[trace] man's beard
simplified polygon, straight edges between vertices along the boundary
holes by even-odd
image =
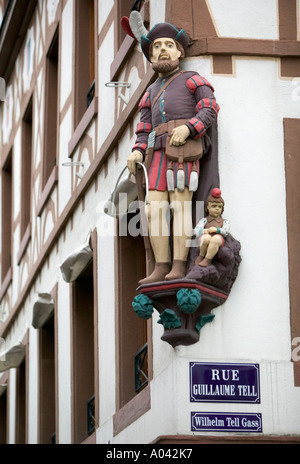
[[[176,69],[179,65],[179,59],[173,60],[168,60],[170,59],[166,60],[158,60],[158,62],[152,64],[153,69],[155,72],[162,73],[170,73]]]

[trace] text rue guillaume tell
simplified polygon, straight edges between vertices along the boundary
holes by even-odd
[[[192,386],[193,395],[199,396],[214,396],[212,395],[221,396],[237,396],[235,395],[253,397],[257,396],[257,393],[255,385],[247,385],[231,383],[225,384],[209,384],[211,383],[199,384],[199,383]],[[221,382],[223,381],[228,382],[239,382],[239,370],[229,369],[211,369],[211,382]]]

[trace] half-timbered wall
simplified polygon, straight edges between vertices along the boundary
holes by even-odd
[[[127,316],[136,281],[146,268],[142,248],[132,237],[120,237],[120,224],[103,213],[103,206],[112,191],[134,143],[136,125],[139,119],[138,103],[155,76],[135,40],[125,35],[120,26],[121,15],[129,15],[133,1],[113,0],[30,0],[18,48],[9,42],[8,34],[19,22],[17,2],[0,0],[0,22],[9,16],[11,29],[0,29],[0,72],[6,80],[6,96],[0,107],[1,187],[0,334],[8,349],[21,343],[27,347],[23,364],[0,375],[0,422],[4,416],[7,424],[0,429],[0,441],[38,443],[54,440],[58,443],[75,443],[84,440],[96,443],[174,443],[178,435],[184,443],[214,440],[205,433],[191,433],[188,366],[190,361],[253,362],[260,364],[262,402],[258,405],[246,405],[247,412],[262,413],[264,434],[242,436],[247,441],[272,442],[274,435],[287,442],[300,440],[299,401],[300,390],[299,359],[300,329],[297,307],[299,292],[295,276],[298,217],[293,214],[298,171],[300,47],[300,0],[230,0],[225,3],[220,0],[145,0],[142,11],[147,28],[166,20],[186,29],[192,41],[181,67],[198,72],[212,83],[220,109],[218,122],[219,170],[226,217],[230,220],[232,233],[242,244],[242,261],[238,277],[228,301],[214,310],[215,320],[201,330],[200,342],[191,346],[173,348],[160,340],[162,328],[155,313],[152,320],[142,324]],[[95,394],[95,430],[88,436],[81,428],[82,411],[76,410],[75,399],[81,399],[77,359],[93,351],[91,393]],[[73,251],[85,242],[90,233],[93,259],[89,275],[82,275],[76,283],[67,283],[59,267]],[[130,359],[134,350],[146,341],[148,348],[148,386],[137,393],[134,389]],[[37,329],[32,326],[32,312],[37,293],[48,293],[54,300],[54,311],[49,324]],[[50,413],[41,397],[48,389],[56,404]],[[89,292],[89,320],[82,311],[85,287]],[[86,333],[79,331],[81,316],[91,337],[92,347],[86,344]],[[211,411],[220,406],[197,405],[198,410]],[[85,351],[80,352],[73,345],[78,342]],[[233,405],[226,405],[228,412],[237,410]],[[51,369],[45,371],[49,354]],[[48,416],[52,431],[44,424]],[[231,439],[239,442],[239,437],[232,433]],[[12,49],[10,58],[6,52],[8,45]],[[1,65],[2,55],[7,67]]]

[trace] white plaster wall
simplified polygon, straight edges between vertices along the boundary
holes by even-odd
[[[41,216],[41,231],[40,229],[41,235],[41,245],[43,246],[46,242],[50,235],[54,227],[55,223],[56,208],[57,200],[57,188],[54,188],[54,189],[50,196],[49,197],[48,202],[54,206],[54,210],[55,210],[53,213],[46,210],[42,211]]]
[[[231,232],[242,244],[239,274],[227,302],[213,311],[216,319],[201,330],[199,343],[188,347],[181,346],[174,349],[160,339],[163,331],[161,325],[157,324],[158,314],[153,314],[153,364],[154,378],[151,383],[151,409],[114,439],[113,443],[147,443],[160,434],[177,433],[190,434],[190,411],[262,412],[263,434],[298,434],[300,429],[299,389],[293,387],[293,366],[290,362],[290,332],[286,224],[284,155],[283,150],[283,117],[299,117],[299,108],[292,80],[279,79],[279,61],[275,59],[252,59],[236,58],[235,63],[235,76],[227,77],[212,74],[210,57],[202,59],[187,59],[183,67],[197,71],[208,79],[215,88],[215,94],[221,109],[219,116],[219,163],[222,194],[226,202],[224,216],[231,222]],[[190,404],[189,399],[189,385],[188,364],[190,360],[234,362],[256,362],[260,363],[261,404]],[[111,423],[108,419],[102,432],[98,434],[99,442],[103,443],[110,439]]]
[[[98,29],[99,33],[100,31],[104,25],[110,12],[114,5],[114,0],[98,0]]]
[[[16,404],[16,369],[12,369],[10,370],[9,379],[9,397],[8,420],[8,444],[14,444],[15,440],[15,426]]]
[[[33,70],[35,65],[34,61],[34,57],[36,49],[35,47],[36,43],[34,36],[35,29],[33,25],[30,29],[28,29],[23,51],[23,83],[24,91],[27,91],[30,87],[31,82],[33,74]],[[37,62],[39,57],[37,57]]]
[[[12,203],[12,220],[15,221],[17,220],[18,214],[20,214],[21,196],[21,168],[22,164],[21,153],[21,126],[17,131],[14,142],[12,153],[12,172],[13,177],[12,182],[13,182]],[[20,225],[14,229],[12,227],[12,245],[14,252],[11,257],[12,265],[15,269],[17,265],[17,254],[19,250],[20,244]],[[11,292],[12,298],[11,304],[14,304],[17,299],[18,295],[18,279],[16,274],[16,278],[12,282],[12,288]]]
[[[23,86],[22,79],[22,69],[20,56],[19,55],[15,62],[16,81],[15,83],[16,89],[16,93],[19,95],[23,94],[22,93],[22,84]],[[21,110],[20,106],[21,102],[20,99],[15,99],[14,102],[14,110],[15,122],[17,122],[20,116],[20,112]]]
[[[29,364],[30,368],[28,371],[28,384],[31,386],[28,390],[28,444],[34,444],[38,443],[38,411],[39,399],[38,377],[39,373],[38,366],[38,331],[31,326],[29,326],[29,339],[30,341],[28,346],[29,352]]]
[[[99,443],[105,443],[109,440],[114,444],[144,444],[149,443],[161,435],[176,435],[179,429],[177,407],[182,404],[178,395],[178,375],[175,361],[167,367],[163,372],[152,381],[150,385],[151,393],[151,409],[144,414],[116,436],[109,435],[110,429],[107,423],[103,434],[98,433]]]
[[[99,396],[100,424],[105,423],[115,412],[116,407],[115,402],[116,395],[115,390],[116,386],[115,367],[116,363],[115,340],[115,292],[114,275],[115,271],[114,262],[114,247],[115,243],[113,234],[114,228],[114,224],[110,223],[105,231],[105,234],[101,236],[103,229],[98,229],[98,324],[99,330],[98,334],[99,354]],[[105,235],[110,230],[111,233]]]
[[[32,315],[30,311],[30,301],[28,298],[23,307],[19,313],[17,318],[15,319],[9,332],[5,337],[5,347],[8,352],[12,347],[22,343],[26,335],[27,328],[30,326]]]
[[[58,184],[58,196],[59,200],[58,205],[58,214],[60,215],[63,211],[66,205],[71,197],[71,191],[72,167],[68,166],[63,166],[63,163],[70,162],[68,155],[68,144],[71,138],[72,134],[72,108],[70,107],[65,116],[60,126],[59,133],[59,148],[58,161],[59,179],[63,179]]]
[[[10,330],[5,339],[5,348],[8,352],[12,347],[22,343],[28,329],[29,333],[28,356],[26,359],[28,370],[28,384],[30,387],[27,392],[28,406],[28,414],[27,418],[28,428],[28,443],[37,443],[38,431],[37,432],[38,422],[38,361],[37,338],[37,331],[31,326],[32,316],[32,294],[29,294],[23,307],[14,321]],[[16,369],[13,368],[9,370],[8,406],[8,425],[9,443],[12,444],[15,442],[15,430],[16,398]]]
[[[13,112],[13,103],[14,99],[13,90],[13,86],[10,84],[6,83],[7,87],[6,88],[6,93],[5,100],[1,106],[3,107],[3,111],[2,124],[2,143],[5,144],[9,142],[9,139],[12,126]]]
[[[21,152],[21,126],[17,131],[14,141],[13,150],[13,162],[12,166],[13,166],[12,170],[13,174],[13,220],[16,220],[17,216],[20,211],[21,197],[21,169],[22,165]]]
[[[27,271],[23,272],[24,270],[24,265],[22,268],[21,265],[18,271],[22,269],[21,273],[17,272],[15,273],[14,278],[11,285],[11,299],[10,304],[14,305],[18,298],[18,292],[21,287],[22,289],[22,283],[21,278],[22,274],[27,276]],[[20,248],[20,229],[21,229],[20,225],[18,225],[15,230],[12,236],[12,243],[13,249],[17,252],[12,255],[12,265],[16,270],[17,262],[17,254]]]
[[[81,149],[80,144],[78,146],[75,150],[70,161],[77,162],[81,162],[83,166],[69,167],[63,167],[61,172],[67,176],[68,180],[71,176],[73,189],[80,183],[81,179],[87,171],[92,161],[93,161],[96,150],[96,124],[93,120],[90,125],[87,129],[85,135],[90,138],[91,142],[91,152],[90,154],[87,148]]]
[[[227,0],[225,9],[224,0],[206,0],[211,12],[219,36],[226,37],[236,37],[256,39],[269,39],[278,40],[277,0]]]
[[[213,77],[216,93],[221,108],[219,126],[220,168],[221,188],[226,202],[225,213],[232,225],[232,233],[242,244],[242,261],[236,287],[232,295],[224,307],[225,311],[232,310],[228,325],[224,314],[225,333],[234,322],[241,328],[247,320],[247,338],[243,340],[236,337],[231,341],[230,355],[239,352],[242,357],[253,353],[254,357],[262,359],[289,359],[290,333],[285,198],[285,179],[283,145],[283,117],[299,115],[298,105],[292,100],[286,90],[291,87],[288,81],[278,79],[278,60],[258,60],[236,59],[236,79]]]
[[[42,159],[41,146],[40,137],[40,133],[43,133],[44,129],[44,113],[43,109],[45,104],[45,94],[44,90],[45,80],[43,70],[41,70],[37,77],[36,84],[36,95],[33,101],[33,149],[32,170],[35,170],[38,166]],[[39,128],[43,128],[42,129],[39,134]],[[38,115],[38,118],[35,118],[35,115]]]
[[[153,316],[153,366],[154,378],[151,384],[151,409],[116,437],[112,436],[112,417],[116,410],[115,395],[115,221],[104,214],[102,209],[114,186],[133,144],[128,129],[119,142],[119,159],[116,164],[114,151],[108,161],[108,178],[103,169],[98,175],[98,191],[92,183],[85,197],[85,210],[80,202],[73,216],[73,226],[69,223],[49,256],[35,284],[36,290],[50,291],[58,281],[58,369],[59,443],[71,443],[70,286],[63,280],[58,266],[68,254],[84,241],[89,230],[97,226],[98,238],[99,397],[100,424],[97,436],[98,443],[147,443],[162,434],[190,433],[190,410],[217,410],[215,405],[190,405],[188,366],[189,360],[240,362],[259,362],[261,369],[262,404],[255,406],[255,412],[262,412],[264,433],[299,433],[299,389],[293,388],[293,374],[290,359],[290,334],[285,201],[285,183],[283,144],[283,117],[300,117],[293,79],[279,79],[279,61],[275,59],[247,59],[237,57],[234,62],[235,76],[212,75],[211,57],[187,59],[183,65],[185,69],[198,71],[214,85],[216,98],[221,108],[219,115],[219,162],[222,194],[225,200],[225,217],[229,219],[232,233],[242,244],[242,261],[237,279],[227,302],[214,310],[215,320],[201,330],[200,342],[189,347],[174,348],[160,340],[163,331],[156,312]],[[249,1],[239,2],[238,16],[240,23],[233,17],[221,18],[228,13],[217,0],[209,0],[220,35],[237,36],[241,29],[247,37],[276,38],[274,22],[276,9],[274,1],[254,2],[252,21],[259,9],[267,9],[270,14],[266,20],[265,31],[254,30],[244,14],[249,8]],[[37,438],[37,334],[31,326],[32,298],[31,293],[7,337],[10,346],[21,341],[30,326],[30,389],[29,398],[30,412],[29,439],[33,444]],[[109,67],[113,57],[113,27],[111,27],[99,52],[99,102],[97,151],[113,127],[115,91],[104,86],[110,80]],[[71,194],[71,169],[60,165],[68,160],[67,150],[72,131],[72,112],[70,108],[63,119],[60,130],[59,155],[59,214],[63,210]],[[69,51],[72,35],[73,0],[68,0],[64,9],[62,27],[62,88],[60,106],[61,110],[72,88],[72,55]],[[11,369],[10,384],[10,442],[14,442],[15,384],[15,371]],[[105,22],[114,2],[99,2],[99,31]],[[151,0],[151,24],[163,20],[158,0]],[[254,411],[254,405],[231,406],[218,404],[217,411]],[[237,1],[231,0],[231,9],[237,6]],[[136,86],[137,79],[133,71],[132,75]],[[226,33],[225,25],[231,24]]]
[[[112,63],[114,56],[114,27],[111,26],[98,52],[98,100],[99,104],[98,121],[98,139],[97,144],[98,152],[114,125],[115,92],[115,88],[106,87],[105,84],[111,82],[110,73],[110,64]],[[108,107],[110,111],[107,111]]]
[[[154,373],[154,384],[162,373],[168,369],[170,363],[177,365],[179,390],[177,397],[173,399],[174,405],[178,405],[178,424],[177,433],[190,433],[190,410],[261,412],[263,417],[263,432],[267,434],[298,434],[300,429],[299,418],[300,391],[293,386],[293,367],[290,361],[290,331],[285,199],[285,178],[283,144],[283,117],[300,117],[299,103],[295,95],[293,80],[279,79],[279,61],[275,59],[250,59],[236,58],[235,63],[235,75],[231,77],[212,75],[210,58],[185,61],[184,68],[197,71],[208,79],[215,88],[215,94],[221,109],[219,115],[219,163],[222,194],[225,200],[224,216],[230,220],[232,235],[241,242],[242,261],[237,279],[227,302],[213,311],[215,319],[201,330],[199,343],[188,347],[179,346],[175,350],[160,340],[163,330],[157,323],[157,316],[153,317]],[[262,405],[200,405],[193,409],[189,403],[188,388],[188,360],[235,362],[259,362],[261,369],[261,381]],[[165,387],[172,391],[171,376]],[[155,423],[159,423],[160,419],[157,415]]]
[[[166,0],[151,0],[150,3],[150,28],[152,28],[155,24],[166,21],[165,20],[166,2]]]
[[[60,277],[58,288],[57,308],[58,338],[57,342],[59,347],[58,352],[58,408],[59,412],[58,423],[58,437],[59,444],[66,444],[71,443],[71,380],[70,349],[71,345],[70,336],[70,291],[68,283],[67,285]]]
[[[103,213],[103,208],[106,201],[109,197],[124,166],[126,161],[127,153],[130,153],[130,143],[127,132],[120,141],[119,160],[116,164],[114,151],[108,160],[108,165],[107,170],[109,174],[106,179],[104,170],[101,171],[98,177],[97,208],[97,217],[98,247],[98,300],[99,336],[98,340],[99,344],[99,391],[100,427],[103,423],[110,430],[109,422],[116,410],[116,406],[115,402],[116,394],[115,390],[116,386],[115,367],[116,363],[115,340],[115,307],[116,301],[115,272],[115,248],[116,226],[115,219]],[[111,440],[111,435],[109,430],[104,442]]]
[[[172,364],[151,381],[151,409],[114,438],[112,436],[112,424],[108,421],[103,428],[98,431],[98,443],[105,443],[109,441],[113,444],[142,444],[149,443],[160,435],[207,435],[207,432],[191,432],[191,412],[197,412],[260,413],[262,417],[263,435],[294,435],[299,433],[300,423],[299,410],[295,409],[295,405],[299,404],[299,392],[297,388],[291,386],[293,382],[293,367],[291,363],[285,362],[275,362],[261,361],[260,369],[261,404],[207,403],[190,403],[189,367],[190,357],[177,355]],[[209,435],[220,435],[220,433],[209,432]],[[256,436],[252,432],[250,436]],[[236,434],[230,433],[231,437]],[[236,358],[231,361],[236,362]]]
[[[236,60],[236,77],[227,77],[211,75],[209,58],[196,60],[187,60],[183,67],[197,71],[208,79],[215,88],[215,94],[221,108],[219,115],[219,163],[222,194],[225,201],[225,210],[224,215],[230,222],[232,235],[241,242],[242,248],[241,253],[242,259],[237,280],[227,302],[214,310],[215,320],[202,331],[199,346],[179,349],[199,356],[220,359],[234,358],[238,352],[241,358],[268,359],[290,359],[290,334],[285,199],[285,182],[283,144],[283,117],[295,117],[299,112],[297,103],[291,97],[292,86],[289,81],[278,79],[278,60]]]
[[[129,74],[127,78],[125,78],[125,73],[127,73],[127,69],[125,68],[121,71],[118,77],[118,82],[128,82],[131,86],[126,88],[120,87],[117,90],[118,98],[117,102],[118,118],[120,114],[120,110],[123,111],[126,106],[123,101],[120,97],[122,95],[125,99],[126,102],[129,102],[131,98],[134,94],[140,83],[141,79],[140,79],[137,67],[132,66]],[[137,45],[135,50],[137,53],[141,53],[139,45]],[[144,58],[144,68],[146,73],[146,62]]]
[[[255,404],[209,403],[195,403],[189,401],[189,362],[195,359],[185,356],[176,358],[175,366],[177,378],[177,396],[178,400],[175,402],[177,410],[177,420],[178,428],[177,433],[182,434],[186,434],[190,433],[190,412],[205,412],[258,413],[262,413],[262,418],[263,434],[275,435],[280,434],[284,435],[293,434],[298,434],[300,429],[300,420],[298,404],[299,404],[299,389],[292,387],[293,383],[293,367],[291,363],[278,361],[274,362],[264,361],[260,361],[260,380],[261,400],[261,404]],[[195,435],[207,434],[205,433],[197,432]],[[231,362],[237,362],[233,357]]]

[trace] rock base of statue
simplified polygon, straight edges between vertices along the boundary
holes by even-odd
[[[220,248],[217,254],[214,258],[211,265],[207,267],[203,267],[194,264],[196,259],[199,255],[199,248],[191,248],[189,259],[189,266],[188,264],[186,279],[192,279],[202,283],[206,283],[226,292],[230,292],[238,274],[238,270],[241,260],[240,254],[241,244],[229,234],[224,241],[224,246]]]
[[[181,345],[191,345],[198,341],[201,328],[208,323],[212,322],[215,316],[211,311],[215,308],[222,305],[228,298],[233,284],[237,276],[241,258],[239,253],[241,247],[239,242],[230,235],[226,238],[224,246],[218,252],[211,265],[204,267],[194,264],[200,249],[190,249],[190,254],[186,278],[178,280],[165,281],[141,285],[137,290],[137,295],[132,304],[134,310],[138,316],[147,319],[151,317],[154,309],[158,311],[160,316],[158,322],[163,325],[164,331],[161,339],[174,347]]]

